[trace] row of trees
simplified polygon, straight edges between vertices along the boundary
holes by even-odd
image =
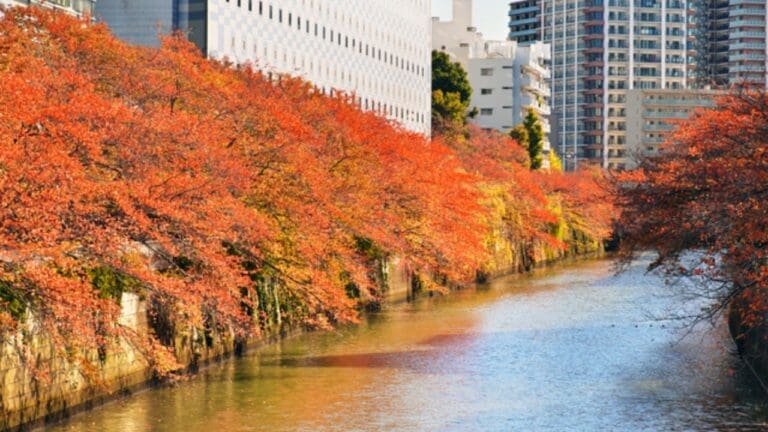
[[[564,251],[563,228],[596,240],[608,235],[610,203],[602,198],[601,177],[595,171],[572,174],[532,172],[527,153],[508,137],[469,129],[428,140],[356,108],[346,96],[326,97],[301,80],[284,77],[274,83],[249,67],[207,60],[182,37],[167,37],[160,49],[133,47],[113,38],[107,28],[35,8],[7,10],[0,21],[0,293],[0,330],[7,332],[32,315],[61,347],[97,347],[105,353],[116,337],[131,332],[117,323],[120,294],[128,289],[145,296],[177,326],[226,328],[240,337],[257,336],[274,299],[279,318],[318,328],[356,320],[359,308],[380,298],[380,262],[393,254],[404,259],[408,268],[428,280],[470,282],[478,271],[493,271],[498,245],[543,243]],[[155,348],[168,341],[156,333],[143,342]],[[156,362],[158,369],[172,369],[173,363]]]

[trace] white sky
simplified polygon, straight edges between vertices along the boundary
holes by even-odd
[[[486,39],[495,40],[506,40],[508,32],[508,13],[510,0],[474,0],[474,17],[475,25],[483,34]],[[451,6],[452,0],[432,0],[432,16],[438,16],[443,20],[451,19],[452,15]]]

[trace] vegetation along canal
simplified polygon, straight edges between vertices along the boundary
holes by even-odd
[[[359,326],[343,328],[333,333],[303,335],[205,370],[199,378],[175,387],[149,391],[73,418],[53,431],[183,431],[187,432],[236,431],[304,431],[599,430],[761,430],[768,425],[768,416],[761,392],[735,355],[724,326],[681,331],[681,323],[667,319],[681,304],[659,277],[645,272],[648,261],[641,260],[626,272],[615,276],[610,261],[593,261],[543,271],[534,276],[502,278],[488,287],[388,307]]]

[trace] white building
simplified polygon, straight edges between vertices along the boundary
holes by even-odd
[[[361,108],[375,111],[413,131],[429,135],[431,114],[431,53],[430,0],[109,0],[99,0],[96,5],[95,18],[104,20],[117,36],[130,42],[148,45],[158,45],[157,33],[177,28],[187,31],[190,39],[212,58],[227,58],[238,63],[251,63],[260,70],[302,77],[326,92],[341,91],[355,94]]]
[[[473,90],[470,106],[475,108],[479,111],[473,122],[483,128],[506,132],[523,122],[529,110],[534,110],[540,119],[545,133],[543,146],[545,163],[550,149],[550,127],[549,118],[551,113],[549,105],[550,91],[549,85],[550,73],[546,66],[550,58],[549,45],[539,42],[535,42],[527,46],[520,46],[516,41],[487,41],[479,44],[472,49],[468,63],[468,77]]]
[[[11,6],[28,6],[32,5],[49,7],[55,9],[64,11],[76,15],[91,14],[96,0],[0,0],[0,6],[10,7]]]
[[[468,61],[471,55],[470,51],[480,43],[484,41],[482,36],[473,25],[472,0],[453,0],[452,4],[453,14],[453,19],[448,21],[440,21],[439,17],[432,17],[432,49],[447,52],[466,69],[468,65]]]
[[[433,49],[446,52],[467,70],[469,81],[473,91],[470,106],[478,109],[478,115],[471,121],[484,129],[494,129],[505,132],[522,123],[529,109],[533,109],[540,118],[545,132],[544,149],[544,163],[548,162],[547,154],[550,150],[550,113],[549,99],[551,95],[549,86],[550,74],[548,65],[551,58],[550,45],[536,41],[523,47],[514,41],[485,41],[472,25],[472,0],[453,0],[453,20],[443,21],[433,17]]]

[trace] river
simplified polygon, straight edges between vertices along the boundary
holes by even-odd
[[[665,319],[675,313],[679,303],[659,277],[644,273],[644,260],[616,276],[609,261],[591,261],[539,271],[535,275],[500,278],[489,286],[387,307],[358,326],[296,337],[206,369],[199,377],[174,387],[150,390],[83,414],[50,429],[55,431],[152,432],[325,431],[631,431],[768,430],[768,407],[765,396],[736,357],[724,326],[690,330],[679,322]]]

